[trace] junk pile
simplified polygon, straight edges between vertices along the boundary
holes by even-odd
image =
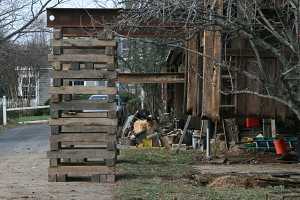
[[[120,140],[122,145],[127,145],[141,147],[164,147],[168,149],[172,149],[172,144],[176,144],[179,142],[180,138],[183,134],[183,130],[178,128],[177,127],[178,120],[172,117],[169,113],[162,115],[164,116],[156,117],[152,116],[147,110],[138,110],[134,115],[130,115],[127,119],[122,129],[121,140]],[[182,142],[185,143],[186,141]]]
[[[210,142],[212,149],[213,157],[218,157],[218,155],[225,155],[236,156],[250,152],[276,152],[276,154],[281,156],[280,159],[287,160],[291,152],[296,150],[298,153],[298,160],[300,160],[300,144],[297,145],[298,141],[298,138],[294,136],[289,136],[286,134],[276,134],[281,131],[276,129],[274,120],[261,119],[253,117],[249,117],[244,120],[242,124],[235,118],[230,118],[221,120],[221,123],[216,123],[212,130],[214,134],[210,135]],[[189,119],[190,115],[186,120],[178,120],[170,114],[164,114],[158,117],[151,115],[149,111],[145,110],[138,110],[135,114],[128,117],[122,129],[121,144],[140,147],[165,147],[168,149],[176,149],[176,151],[189,148],[198,149],[203,152],[206,148],[206,132],[208,129],[208,124],[206,120],[202,120],[201,129],[197,130],[191,129],[195,124],[190,123]]]

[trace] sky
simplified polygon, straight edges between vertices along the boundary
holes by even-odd
[[[66,8],[99,8],[100,6],[95,3],[95,1],[99,2],[99,4],[103,5],[105,7],[114,7],[114,5],[111,1],[107,0],[75,0],[67,0],[69,1],[57,7]]]

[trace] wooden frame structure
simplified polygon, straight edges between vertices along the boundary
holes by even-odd
[[[49,89],[51,96],[51,119],[49,123],[51,127],[50,146],[50,151],[46,154],[50,160],[50,166],[48,172],[49,181],[65,181],[75,178],[87,178],[92,181],[97,182],[114,182],[116,174],[115,167],[118,151],[116,145],[116,137],[118,122],[114,100],[117,90],[115,87],[116,74],[115,67],[115,56],[116,42],[111,31],[102,29],[98,33],[97,37],[79,37],[88,35],[80,35],[66,33],[64,27],[49,23],[47,25],[54,28],[52,44],[53,51],[48,58],[53,67],[52,77],[54,86]],[[81,86],[74,86],[74,81],[84,81],[83,80],[108,81],[108,87],[96,86],[87,87]],[[108,100],[98,101],[92,101],[87,99],[86,95],[96,95],[101,94],[109,95]],[[73,27],[74,33],[78,32],[79,27]],[[66,20],[69,22],[73,19],[72,17]]]

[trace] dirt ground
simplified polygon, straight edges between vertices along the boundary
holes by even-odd
[[[105,184],[72,182],[70,183],[48,183],[47,176],[48,160],[46,157],[46,152],[48,149],[48,143],[49,129],[47,125],[36,125],[34,126],[24,126],[8,130],[0,134],[0,200],[26,199],[33,200],[80,200],[84,199],[89,200],[108,200],[113,199],[112,191],[115,185]]]
[[[198,173],[203,174],[222,174],[226,173],[231,174],[229,173],[236,174],[271,174],[290,173],[299,174],[300,176],[300,164],[279,164],[275,163],[277,164],[257,164],[251,165],[245,164],[223,165],[212,165],[206,164],[193,166],[193,167]]]
[[[223,189],[215,189],[199,183],[194,177],[212,174],[221,174],[225,182],[231,181],[235,183],[237,182],[230,176],[240,174],[255,174],[260,173],[264,174],[268,173],[273,174],[286,172],[295,174],[295,180],[299,180],[300,168],[299,164],[234,164],[229,165],[223,164],[206,164],[198,161],[199,152],[190,152],[186,151],[176,154],[162,149],[126,150],[121,151],[118,167],[120,171],[119,181],[115,184],[102,184],[83,182],[55,183],[48,183],[47,178],[48,159],[46,157],[46,153],[48,148],[49,127],[46,125],[35,125],[31,126],[23,126],[6,130],[0,134],[0,200],[26,199],[33,200],[104,200],[116,199],[129,200],[135,199],[148,200],[167,199],[165,200],[183,199],[187,200],[202,199],[233,199],[240,200],[265,199],[266,194],[273,191],[282,190],[282,187],[247,188],[243,187],[235,187],[229,191],[227,187]]]

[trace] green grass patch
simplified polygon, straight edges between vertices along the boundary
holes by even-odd
[[[180,152],[178,155],[174,152],[169,152],[163,149],[139,149],[137,150],[125,150],[121,151],[120,161],[119,168],[122,174],[126,176],[145,176],[149,177],[153,176],[162,177],[181,177],[188,174],[191,170],[190,165],[194,163],[193,158],[195,152]]]
[[[200,154],[199,152],[189,151],[180,152],[179,154],[175,154],[175,152],[169,152],[163,149],[135,149],[133,150],[122,150],[121,153],[118,166],[121,175],[115,193],[115,199],[130,200],[199,200],[203,199],[214,200],[230,200],[256,200],[265,199],[265,195],[269,192],[273,191],[284,190],[280,187],[260,188],[250,188],[252,189],[239,188],[217,189],[195,184],[193,180],[189,179],[193,170],[192,169],[192,165],[196,164],[195,157]]]

